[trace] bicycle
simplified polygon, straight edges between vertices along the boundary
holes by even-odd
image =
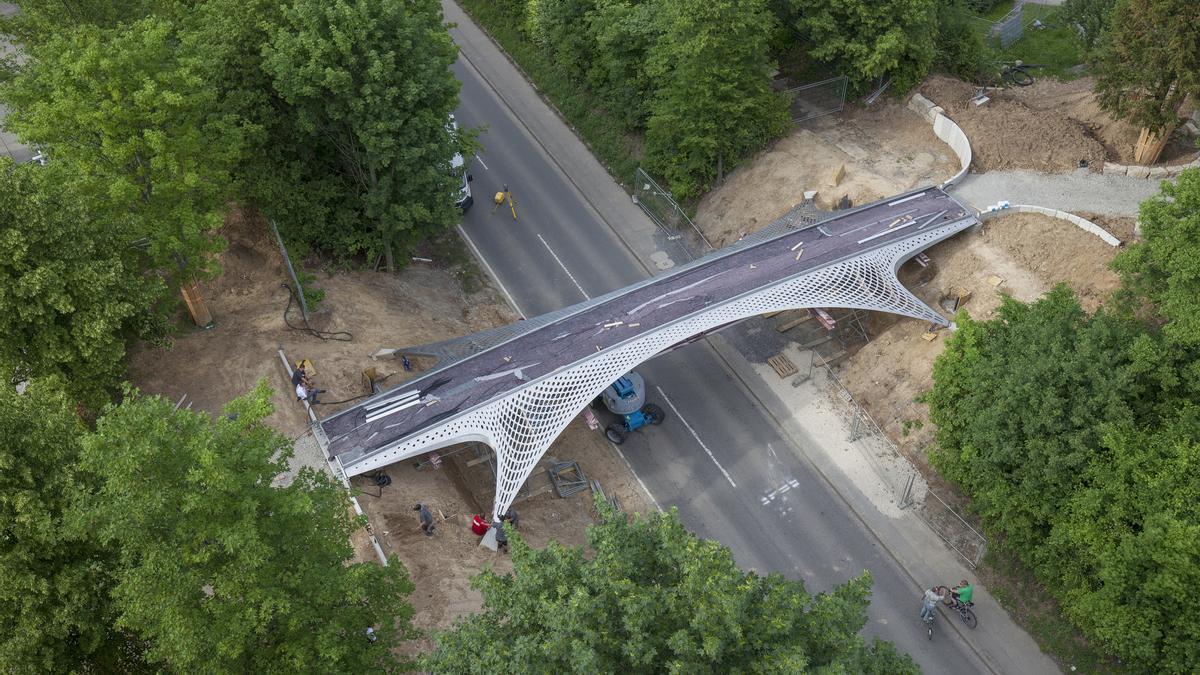
[[[932,641],[934,621],[936,613],[936,610],[930,612],[928,616],[922,620],[926,628],[928,639]]]
[[[961,619],[969,628],[974,629],[977,627],[978,623],[977,617],[970,608],[974,603],[965,604],[957,600],[952,594],[950,589],[944,586],[940,586],[935,589],[943,598],[943,604],[953,610],[957,611]]]

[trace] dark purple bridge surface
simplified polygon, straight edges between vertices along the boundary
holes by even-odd
[[[806,272],[812,271],[919,235],[934,227],[974,218],[975,214],[939,188],[925,188],[839,214],[818,224],[749,245],[731,247],[669,273],[555,313],[554,321],[526,321],[528,329],[484,350],[439,367],[410,382],[370,398],[321,422],[331,455],[370,453],[500,397],[525,384],[689,315]]]

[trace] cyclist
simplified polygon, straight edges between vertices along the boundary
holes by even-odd
[[[951,594],[957,603],[967,606],[972,606],[973,590],[973,585],[964,579],[960,581],[959,585],[951,590]]]
[[[927,621],[931,618],[937,603],[943,599],[942,595],[938,593],[936,587],[931,587],[925,591],[923,598],[920,614],[922,620]]]

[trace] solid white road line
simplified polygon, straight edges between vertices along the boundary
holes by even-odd
[[[521,318],[528,318],[488,262],[471,239],[467,234],[461,223],[458,227],[461,236],[471,249],[476,259],[480,261],[488,274],[495,282],[512,307],[517,311]]]
[[[609,441],[610,446],[615,450],[627,467],[630,472],[635,478],[653,505],[660,513],[664,512],[662,508],[642,480],[640,476],[636,473],[626,457],[618,446]]]
[[[579,291],[585,298],[590,300],[591,298],[577,281],[564,264],[542,236],[541,234],[537,234],[538,239],[540,240],[553,257],[560,267],[567,275]]]
[[[490,170],[479,155],[475,153],[474,157],[484,168],[486,170]]]
[[[722,473],[729,483],[736,489],[736,484],[728,473],[717,460],[711,450],[706,446],[697,433],[681,414],[670,399],[660,387],[656,385],[656,389],[672,410],[680,421],[687,429],[710,458]]]

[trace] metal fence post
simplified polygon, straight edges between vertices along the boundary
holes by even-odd
[[[283,241],[274,221],[270,220],[268,221],[278,243],[285,264],[295,288],[304,320],[306,324],[309,322],[309,314],[303,289],[298,279]]]

